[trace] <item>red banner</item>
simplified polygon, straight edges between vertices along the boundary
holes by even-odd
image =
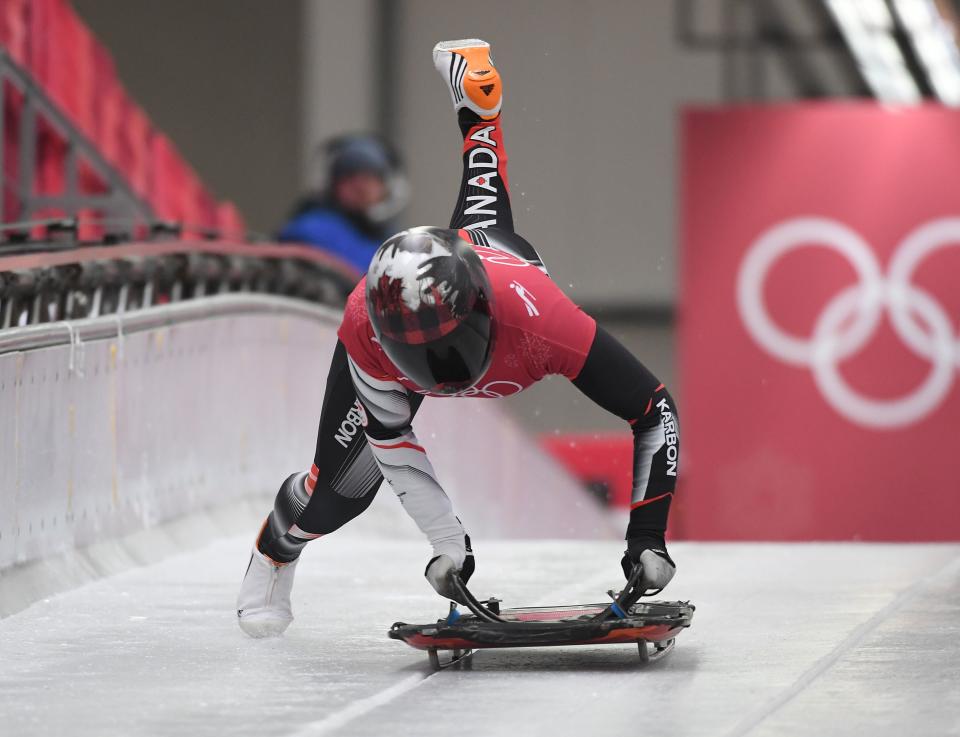
[[[682,307],[680,325],[680,413],[684,451],[683,485],[677,498],[685,537],[717,539],[768,539],[958,540],[960,531],[960,112],[932,106],[893,111],[867,103],[690,110],[683,117]]]

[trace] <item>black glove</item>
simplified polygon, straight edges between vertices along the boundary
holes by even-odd
[[[622,559],[621,564],[625,577],[629,579],[635,565],[639,563],[643,565],[643,572],[640,583],[643,589],[662,589],[668,584],[675,574],[676,566],[667,551],[663,533],[651,531],[639,534],[627,540],[627,548]]]
[[[455,591],[451,587],[449,582],[451,577],[458,574],[465,585],[475,571],[475,560],[472,549],[469,535],[464,536],[466,556],[463,564],[459,571],[456,568],[454,560],[447,555],[441,554],[430,559],[425,570],[425,576],[433,588],[443,597],[459,601]],[[467,603],[460,600],[460,603],[465,605]]]

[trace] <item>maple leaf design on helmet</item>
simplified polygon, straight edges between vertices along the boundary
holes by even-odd
[[[367,278],[368,311],[386,337],[411,343],[421,343],[441,337],[452,331],[475,307],[479,294],[477,289],[464,289],[460,285],[476,283],[478,277],[487,282],[481,262],[470,246],[456,237],[455,232],[436,228],[416,228],[398,234],[387,240],[372,261]]]

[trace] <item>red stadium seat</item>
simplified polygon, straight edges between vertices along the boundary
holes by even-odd
[[[0,43],[34,79],[74,127],[94,145],[109,165],[122,174],[136,193],[149,202],[158,216],[201,229],[225,227],[239,237],[243,230],[242,220],[229,202],[220,206],[166,136],[155,132],[143,111],[132,101],[117,78],[112,57],[75,13],[68,0],[0,0]],[[56,195],[64,192],[67,143],[41,115],[37,122],[38,133],[35,190],[37,194]],[[16,190],[19,162],[20,98],[9,88],[4,98],[4,177],[7,184],[3,192],[2,207],[4,219],[16,218],[20,211]],[[88,194],[106,191],[105,182],[87,165],[80,164],[80,190]],[[54,211],[29,214],[33,217],[63,214]],[[100,231],[96,229],[86,231],[96,236]]]
[[[105,47],[94,39],[92,47],[93,59],[92,112],[93,131],[91,137],[94,144],[102,154],[109,159],[106,152],[112,148],[115,152],[116,142],[116,124],[117,108],[116,91],[119,86],[112,57]]]
[[[176,192],[178,219],[184,224],[186,229],[196,233],[197,228],[202,227],[202,216],[199,206],[199,199],[202,192],[202,185],[194,170],[174,151],[178,164],[179,180]]]
[[[129,159],[124,157],[125,149],[123,143],[121,130],[125,101],[125,91],[118,81],[113,80],[112,84],[101,84],[97,102],[97,133],[95,144],[101,154],[110,165],[122,172],[126,173]]]
[[[20,198],[17,192],[17,186],[19,182],[19,155],[20,117],[23,104],[22,95],[5,83],[3,91],[3,123],[4,139],[2,143],[4,164],[2,173],[3,181],[2,216],[4,222],[10,222],[18,219],[20,204]]]
[[[217,202],[214,196],[202,186],[201,181],[196,204],[199,225],[208,230],[216,230],[217,226]]]
[[[221,232],[221,237],[231,239],[242,240],[245,238],[246,226],[241,214],[233,202],[227,201],[223,201],[217,207],[216,218],[217,216],[217,229]]]
[[[126,101],[120,121],[120,133],[125,146],[126,164],[121,170],[126,176],[131,186],[140,196],[149,199],[150,195],[151,143],[153,132],[148,118],[141,108],[131,101],[129,97],[123,96]]]
[[[64,193],[67,149],[67,143],[54,128],[40,118],[37,122],[38,138],[36,156],[36,175],[34,185],[34,194],[49,195],[56,195]]]
[[[23,66],[28,65],[28,0],[3,0],[0,4],[0,45],[4,48],[14,61]]]
[[[95,42],[92,33],[79,19],[71,8],[64,16],[65,21],[64,25],[72,40],[73,46],[69,57],[74,67],[73,73],[64,74],[64,81],[70,86],[62,92],[66,100],[67,112],[81,131],[89,139],[94,140],[96,132],[94,108],[95,110],[95,56],[94,52]]]
[[[88,208],[78,211],[78,236],[81,241],[100,241],[110,229],[104,225],[103,218],[112,214],[103,211]],[[80,190],[85,194],[105,194],[108,190],[107,186],[91,168],[81,163],[79,172],[80,176]]]
[[[58,25],[54,19],[58,5],[63,5],[56,0],[32,0],[28,4],[27,51],[27,68],[35,80],[47,93],[51,95],[51,75],[50,71],[51,61],[48,51],[53,41],[51,40]]]
[[[160,218],[178,221],[182,216],[178,191],[183,179],[183,173],[180,162],[172,143],[165,135],[157,133],[152,138],[150,146],[151,165],[150,170],[150,198],[155,210]]]

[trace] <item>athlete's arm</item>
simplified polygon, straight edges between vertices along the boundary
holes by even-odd
[[[673,563],[666,551],[664,538],[671,502],[675,493],[679,454],[679,433],[674,402],[662,383],[617,340],[598,325],[594,339],[582,368],[573,382],[578,389],[600,406],[627,421],[633,429],[633,489],[629,524],[626,535],[628,550],[623,562],[625,573],[649,550],[671,565],[665,569],[659,559],[644,555],[645,576],[651,588],[661,588],[673,576]]]
[[[430,541],[435,556],[447,555],[459,570],[463,565],[467,554],[463,527],[455,515],[450,500],[437,480],[435,472],[411,425],[412,418],[423,399],[421,395],[412,393],[395,381],[375,378],[363,370],[350,358],[349,364],[355,390],[367,414],[366,438],[383,476],[390,484],[406,511]]]
[[[519,269],[500,301],[500,318],[513,328],[522,330],[520,357],[528,373],[538,378],[550,374],[566,376],[582,392],[600,406],[628,422],[634,434],[634,477],[630,521],[627,532],[628,554],[625,566],[628,570],[648,551],[656,551],[644,557],[644,571],[653,571],[670,562],[663,539],[677,475],[679,441],[673,401],[662,385],[625,347],[571,301],[549,277],[536,269]],[[650,555],[661,556],[658,560],[650,560]]]

